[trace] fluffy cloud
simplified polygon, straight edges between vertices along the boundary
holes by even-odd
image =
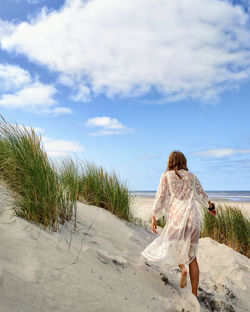
[[[75,77],[71,75],[64,74],[60,74],[58,77],[57,82],[58,83],[71,88],[72,92],[70,99],[77,102],[89,102],[91,99],[91,91],[89,87],[88,87],[81,81],[81,77]]]
[[[114,118],[107,117],[103,116],[105,117],[98,117],[92,118],[87,120],[86,125],[89,126],[95,126],[104,127],[110,129],[121,129],[125,127],[118,121],[118,120]]]
[[[53,85],[45,84],[41,83],[37,78],[33,79],[28,71],[25,70],[18,66],[7,64],[0,64],[0,106],[8,108],[15,108],[22,109],[29,112],[52,114],[52,115],[67,114],[72,112],[72,110],[66,107],[59,107],[54,97],[57,91]]]
[[[90,101],[90,89],[87,87],[82,83],[81,83],[77,85],[76,92],[69,98],[72,99],[73,101],[82,102],[86,102]]]
[[[159,92],[164,99],[177,100],[187,97],[205,99],[211,99],[228,88],[234,87],[250,76],[250,41],[249,18],[248,12],[238,5],[233,5],[230,1],[210,0],[171,0],[167,1],[131,0],[122,1],[112,0],[94,0],[88,1],[68,0],[60,10],[54,11],[43,10],[29,21],[13,25],[2,25],[0,28],[8,28],[9,33],[1,38],[1,47],[7,51],[21,53],[25,55],[32,61],[40,63],[72,80],[77,84],[83,83],[85,87],[75,94],[75,100],[89,100],[90,91],[94,95],[104,94],[108,96],[138,96],[143,95],[152,90]],[[90,86],[91,90],[87,89],[86,84]]]
[[[31,82],[31,78],[29,72],[25,70],[18,66],[7,64],[1,64],[0,62],[0,91],[7,91],[19,88],[26,84]]]
[[[12,35],[11,34],[15,29],[15,25],[10,22],[9,22],[5,20],[1,20],[0,18],[0,38],[2,38],[4,36]]]
[[[39,82],[34,82],[36,83],[29,84],[25,86],[20,90],[12,94],[5,94],[1,96],[0,102],[0,106],[6,107],[19,108],[24,108],[28,110],[34,110],[34,108],[42,107],[46,105],[46,106],[50,106],[55,104],[53,97],[56,92],[56,90],[53,86],[49,85],[45,85]]]
[[[90,133],[90,135],[110,135],[117,134],[115,135],[126,133],[130,133],[134,130],[126,127],[115,118],[112,118],[105,116],[101,117],[95,117],[87,120],[86,125],[88,127],[98,127],[101,129],[96,132]]]
[[[81,152],[84,150],[82,146],[77,142],[72,141],[60,140],[54,140],[47,137],[46,137],[44,138],[43,139],[43,144],[46,151],[49,156],[55,157],[62,156],[66,156],[73,152]]]
[[[241,149],[225,148],[222,148],[218,149],[210,149],[195,153],[198,155],[204,157],[208,157],[217,158],[234,155],[237,154],[250,154],[250,150],[248,149]]]

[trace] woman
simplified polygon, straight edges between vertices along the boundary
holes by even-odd
[[[197,297],[197,291],[199,279],[199,269],[196,257],[201,224],[200,217],[195,204],[196,199],[202,206],[209,208],[209,213],[214,216],[216,215],[213,204],[208,200],[208,196],[204,191],[197,177],[188,171],[186,158],[180,151],[173,151],[169,157],[167,169],[161,176],[160,181],[153,206],[153,212],[151,226],[154,233],[156,233],[157,225],[156,221],[163,215],[165,215],[166,224],[161,233],[154,241],[143,250],[141,254],[150,261],[162,261],[170,265],[178,265],[181,271],[180,285],[181,289],[187,285],[187,271],[184,265],[189,265],[189,272],[192,289],[192,293]]]

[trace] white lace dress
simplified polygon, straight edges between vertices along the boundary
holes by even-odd
[[[153,214],[157,221],[163,214],[165,217],[166,223],[160,235],[140,253],[150,261],[162,261],[168,265],[189,264],[196,257],[201,224],[199,212],[197,211],[196,204],[196,199],[202,206],[209,207],[207,194],[204,191],[197,177],[187,170],[182,169],[177,172],[182,176],[182,179],[178,177],[174,171],[166,171],[161,176],[160,181],[153,206]]]

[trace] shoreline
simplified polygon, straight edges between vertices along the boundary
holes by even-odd
[[[155,197],[139,196],[135,196],[132,202],[131,207],[132,211],[135,215],[137,217],[143,220],[143,221],[147,221],[151,218],[152,208],[154,201]],[[225,206],[229,205],[233,207],[238,207],[244,214],[245,215],[250,217],[250,202],[234,201],[224,200],[220,200],[212,198],[208,198],[216,205],[221,205]],[[199,205],[197,202],[197,207],[199,207]]]

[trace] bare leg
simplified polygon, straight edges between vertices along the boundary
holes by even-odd
[[[179,267],[181,271],[180,283],[179,284],[181,288],[185,288],[183,287],[187,286],[187,271],[184,265],[183,264],[179,264]]]
[[[189,265],[189,269],[190,279],[192,288],[192,292],[197,298],[197,292],[199,280],[199,267],[196,258],[194,258],[194,259]]]

